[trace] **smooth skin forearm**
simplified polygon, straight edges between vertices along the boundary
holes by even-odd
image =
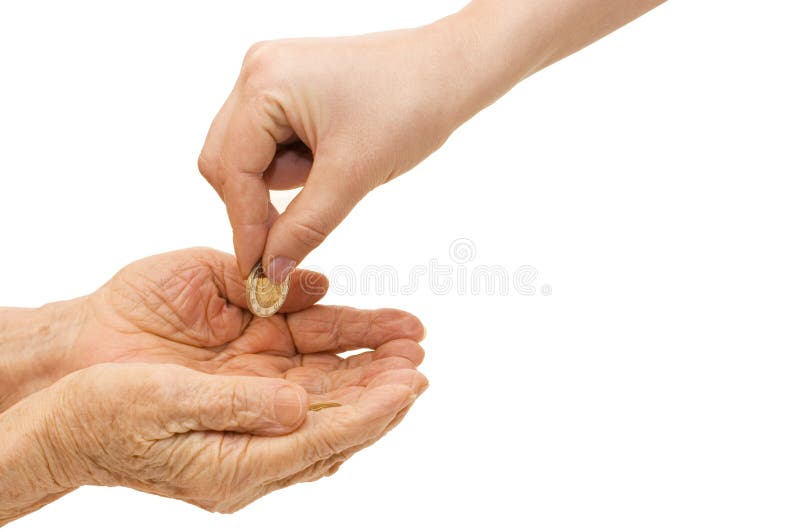
[[[464,106],[459,117],[461,123],[503,95],[525,78],[596,41],[664,2],[666,0],[474,0],[461,11],[434,24],[441,26],[457,57],[451,64],[458,66],[460,74],[457,79],[461,88],[453,93],[463,95]]]

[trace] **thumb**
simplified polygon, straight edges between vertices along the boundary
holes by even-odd
[[[270,227],[262,263],[266,265],[265,274],[275,283],[280,284],[293,269],[313,250],[322,243],[372,187],[369,180],[353,170],[353,166],[321,156],[315,160],[305,186]]]
[[[293,431],[304,421],[308,406],[307,394],[302,387],[283,379],[248,376],[231,376],[213,375],[187,370],[176,387],[174,379],[168,388],[173,390],[160,409],[166,413],[167,430],[175,433],[204,430],[242,432],[263,436],[283,435]]]

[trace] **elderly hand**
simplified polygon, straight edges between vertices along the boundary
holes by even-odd
[[[127,266],[91,296],[35,309],[9,309],[0,315],[8,315],[6,330],[17,330],[17,338],[0,336],[3,351],[10,352],[20,362],[0,376],[0,410],[74,371],[103,362],[152,362],[177,364],[208,373],[281,377],[304,384],[311,392],[324,391],[330,379],[352,378],[353,371],[335,354],[357,348],[380,349],[378,353],[361,356],[382,368],[412,368],[422,360],[422,350],[418,343],[425,331],[415,316],[395,309],[359,310],[343,307],[310,306],[326,292],[327,280],[319,274],[300,270],[293,276],[290,294],[280,313],[268,318],[254,318],[246,309],[244,284],[236,272],[234,257],[212,249],[194,248],[150,257]]]
[[[255,318],[246,309],[244,284],[237,275],[233,256],[210,249],[187,249],[143,259],[125,268],[86,301],[86,318],[72,349],[80,365],[116,361],[171,362],[209,373],[299,378],[309,372],[300,370],[303,362],[310,364],[321,357],[332,363],[331,356],[346,350],[381,347],[401,358],[394,361],[399,367],[415,367],[421,352],[418,343],[425,330],[417,318],[405,312],[391,309],[359,310],[344,307],[310,306],[324,295],[328,281],[320,274],[301,270],[293,277],[289,297],[279,313],[269,318]]]
[[[343,403],[341,407],[312,412],[299,430],[286,435],[304,416],[308,401],[301,387],[281,379],[246,376],[214,376],[171,364],[101,364],[72,374],[53,385],[24,399],[0,417],[0,430],[4,445],[0,458],[0,525],[28,513],[83,484],[122,486],[180,499],[212,511],[231,512],[274,490],[331,474],[352,454],[376,441],[396,424],[428,383],[415,369],[366,370],[370,356],[353,362],[353,370],[362,369],[359,379],[332,380],[318,398]],[[335,370],[320,372],[332,376]]]
[[[7,410],[0,417],[4,446],[0,454],[0,524],[29,512],[83,484],[121,485],[184,500],[215,511],[232,511],[273,490],[334,472],[342,461],[376,440],[397,423],[428,382],[415,368],[422,360],[422,324],[410,314],[388,309],[371,311],[311,305],[325,292],[327,281],[316,273],[298,271],[293,278],[295,286],[281,313],[269,318],[254,318],[244,308],[244,288],[231,255],[206,249],[190,249],[151,257],[128,266],[91,296],[34,310],[7,309],[0,313],[0,363],[11,370],[1,377]],[[345,406],[307,413],[309,403],[336,401]],[[369,349],[344,359],[338,354],[358,348]],[[15,393],[9,393],[7,383],[16,380],[22,385]]]

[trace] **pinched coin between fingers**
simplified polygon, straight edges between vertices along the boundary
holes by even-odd
[[[274,283],[265,275],[261,261],[252,268],[246,284],[248,307],[255,316],[262,317],[267,317],[271,316],[277,312],[286,300],[288,293],[291,275],[287,275],[283,281],[279,284]]]

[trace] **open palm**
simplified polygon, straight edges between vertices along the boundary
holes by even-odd
[[[86,300],[84,323],[72,349],[73,370],[104,362],[152,362],[177,364],[207,373],[280,377],[299,383],[313,396],[322,396],[339,388],[358,384],[382,371],[414,367],[422,361],[423,352],[418,343],[425,331],[418,319],[408,313],[391,309],[370,310],[314,305],[325,293],[329,284],[323,275],[298,269],[293,275],[288,298],[280,313],[268,318],[253,317],[246,309],[245,286],[239,276],[234,256],[210,249],[193,248],[149,257],[127,266]],[[344,359],[338,354],[363,347],[369,351]]]
[[[104,414],[80,414],[81,419],[98,419],[98,426],[90,431],[94,442],[107,440],[90,460],[117,482],[145,491],[186,500],[208,509],[230,512],[276,489],[331,474],[352,454],[376,441],[399,422],[428,382],[415,369],[424,356],[419,345],[425,331],[417,318],[405,312],[390,309],[370,310],[314,305],[325,293],[328,282],[321,274],[299,270],[293,274],[288,299],[279,313],[269,318],[254,317],[246,309],[245,290],[233,256],[210,249],[188,249],[147,258],[127,266],[84,302],[84,322],[71,350],[74,369],[97,367],[78,388],[80,395],[102,394],[86,402],[90,409],[111,409]],[[142,432],[141,420],[129,430],[107,431],[103,420],[120,418],[118,411],[126,411],[125,419],[146,418],[154,407],[159,420],[191,393],[194,370],[209,374],[283,378],[304,387],[310,403],[326,400],[344,406],[310,414],[298,431],[281,436],[257,436],[232,432],[250,430],[246,427],[205,427],[213,430],[159,429],[156,436]],[[130,472],[128,457],[135,454],[139,463],[149,457],[165,467]],[[169,469],[184,454],[193,466],[181,468],[179,475]],[[152,442],[146,453],[126,447],[144,438]],[[366,349],[345,359],[338,355],[356,349]],[[166,462],[159,458],[165,452],[174,459]],[[111,483],[104,476],[92,483]],[[119,457],[110,456],[107,449],[116,449]],[[246,482],[236,471],[248,471]],[[135,401],[124,399],[132,390]],[[168,400],[157,400],[166,393]]]

